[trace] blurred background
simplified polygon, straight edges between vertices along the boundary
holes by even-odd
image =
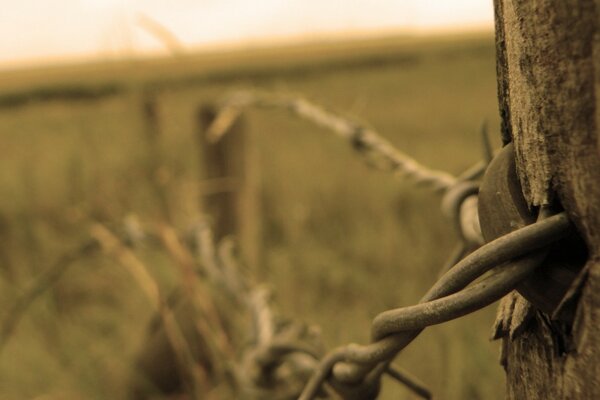
[[[115,227],[133,218],[145,225],[164,224],[182,232],[208,210],[204,201],[216,191],[243,190],[235,187],[215,190],[201,136],[206,128],[199,117],[229,93],[240,89],[267,91],[306,98],[337,113],[367,125],[425,165],[457,175],[483,158],[480,125],[487,120],[493,139],[499,144],[492,0],[376,0],[372,1],[294,0],[282,1],[212,0],[57,0],[50,2],[25,0],[3,4],[0,19],[0,322],[4,321],[0,346],[0,399],[129,399],[129,378],[154,309],[128,272],[109,257],[96,253],[80,257],[35,295],[17,323],[9,329],[5,325],[38,279],[87,241],[91,222]],[[280,312],[287,317],[319,326],[327,349],[352,342],[368,343],[372,317],[387,309],[414,304],[431,285],[458,240],[451,223],[440,211],[440,196],[366,165],[349,145],[327,131],[278,109],[250,109],[243,114],[244,193],[248,202],[236,213],[240,254],[254,280],[270,285]],[[499,344],[488,341],[495,312],[493,306],[457,321],[428,329],[398,357],[397,362],[426,383],[439,399],[499,399],[504,397],[504,374],[498,362]],[[179,285],[178,274],[168,257],[152,247],[137,252],[162,292],[168,293]],[[406,389],[385,379],[381,399],[416,398]]]

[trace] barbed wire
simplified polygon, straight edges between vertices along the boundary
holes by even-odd
[[[261,108],[283,108],[296,116],[328,130],[350,142],[357,151],[371,161],[375,158],[381,162],[368,164],[379,167],[415,184],[429,188],[434,192],[442,192],[442,211],[451,220],[460,240],[458,245],[441,271],[441,283],[447,278],[451,281],[461,268],[452,268],[465,256],[481,246],[484,242],[479,223],[478,206],[479,183],[475,180],[482,176],[493,156],[485,120],[481,127],[484,159],[457,177],[445,172],[428,168],[395,147],[374,130],[347,118],[334,113],[303,98],[253,91],[241,91],[228,96],[207,131],[207,140],[214,143],[226,134],[245,109],[250,107]],[[312,397],[327,383],[332,385],[338,393],[344,393],[344,398],[372,398],[377,391],[381,374],[390,370],[389,363],[400,350],[414,339],[425,326],[443,321],[428,319],[428,315],[451,319],[485,305],[503,295],[521,279],[519,274],[499,273],[459,293],[453,293],[465,287],[453,289],[451,285],[438,295],[422,298],[422,304],[405,309],[394,319],[387,319],[385,312],[374,321],[374,343],[367,346],[350,345],[336,350],[325,357],[306,387],[303,396]],[[423,398],[430,398],[430,391],[411,380],[406,386]],[[406,376],[395,370],[388,374],[406,385],[405,380],[397,378]],[[481,252],[469,257],[467,262],[478,262]],[[406,324],[412,319],[417,328],[411,329]],[[378,331],[382,330],[387,333],[380,338]],[[404,332],[396,338],[397,330]],[[392,339],[383,336],[393,333]],[[329,373],[333,379],[325,380]],[[482,252],[490,251],[489,245]]]
[[[57,261],[33,280],[8,309],[0,326],[0,351],[4,348],[31,304],[60,280],[72,265],[94,254],[112,257],[130,273],[147,298],[157,314],[157,320],[150,326],[162,326],[175,356],[176,368],[181,376],[187,392],[196,398],[212,384],[229,374],[234,378],[233,386],[245,399],[286,399],[297,398],[324,353],[318,329],[283,317],[274,311],[271,292],[265,285],[257,284],[243,270],[235,255],[235,246],[232,238],[224,238],[218,245],[214,242],[211,229],[205,219],[198,220],[187,233],[179,234],[173,227],[163,224],[151,227],[143,226],[137,218],[128,215],[122,225],[109,227],[95,222],[91,225],[89,237],[79,246],[59,257]],[[194,352],[195,346],[180,325],[185,322],[175,315],[174,304],[166,297],[144,263],[134,252],[145,246],[162,247],[180,267],[184,283],[183,298],[192,302],[198,317],[192,323],[208,347],[210,371]],[[226,313],[233,319],[230,308],[218,310],[220,297],[226,297],[242,317],[242,322],[223,325],[220,320]],[[234,348],[228,336],[235,325],[243,335],[243,347]],[[133,393],[140,389],[133,386]],[[215,370],[220,371],[215,378]]]
[[[323,359],[302,393],[299,400],[311,400],[316,396],[324,382],[329,382],[346,398],[354,398],[352,393],[362,386],[374,385],[381,374],[386,373],[388,363],[426,327],[453,319],[474,311],[492,303],[511,291],[537,268],[546,256],[548,245],[568,235],[572,229],[572,225],[564,212],[548,217],[549,211],[543,209],[537,222],[507,234],[483,246],[469,255],[452,268],[438,280],[417,305],[383,312],[374,319],[372,330],[373,343],[368,345],[351,344],[334,350]],[[493,271],[473,285],[466,287],[489,270]]]
[[[245,109],[252,107],[263,108],[278,108],[287,110],[296,116],[309,121],[318,126],[329,130],[352,144],[355,149],[364,154],[377,157],[387,164],[389,170],[403,179],[407,179],[418,185],[427,187],[437,192],[444,192],[456,184],[457,178],[447,172],[428,168],[395,147],[381,135],[373,129],[350,119],[339,115],[303,98],[256,91],[238,91],[225,98],[217,116],[207,132],[208,141],[216,142],[225,134]]]
[[[188,390],[194,397],[209,379],[208,372],[200,367],[165,298],[143,264],[134,254],[133,247],[144,240],[160,244],[180,267],[186,296],[194,301],[198,312],[208,318],[196,326],[210,348],[209,355],[222,378],[230,368],[239,392],[247,399],[272,398],[310,400],[321,394],[344,399],[369,399],[378,395],[381,375],[387,374],[423,398],[431,398],[431,392],[409,374],[390,365],[394,358],[427,327],[457,318],[490,304],[510,292],[544,261],[548,245],[566,236],[573,228],[564,212],[554,215],[546,208],[542,209],[537,222],[505,235],[487,244],[483,244],[477,209],[478,184],[475,180],[484,171],[492,156],[488,142],[484,147],[484,160],[458,176],[428,168],[398,149],[372,129],[301,98],[257,92],[243,91],[229,96],[207,132],[209,141],[218,141],[247,107],[283,108],[347,140],[365,157],[376,157],[388,165],[385,169],[404,179],[444,194],[441,209],[452,220],[461,241],[443,270],[443,274],[416,305],[385,311],[374,318],[372,325],[372,342],[366,345],[350,344],[325,354],[317,331],[295,321],[283,323],[273,310],[270,291],[245,275],[233,253],[233,241],[226,239],[215,245],[209,226],[202,220],[196,223],[187,235],[182,235],[166,224],[154,230],[143,229],[136,220],[126,220],[124,231],[116,234],[103,225],[93,224],[91,231],[92,240],[65,256],[38,278],[12,306],[0,330],[0,351],[14,330],[19,319],[34,299],[60,278],[71,264],[84,255],[102,249],[126,267],[144,291],[158,313],[173,349],[182,375],[191,375]],[[195,296],[200,292],[206,295],[208,286],[215,288],[233,304],[250,316],[251,326],[249,344],[238,359],[212,300]],[[227,358],[235,365],[224,365]]]
[[[428,168],[393,145],[379,133],[363,124],[329,110],[304,98],[281,94],[247,90],[234,92],[223,99],[215,117],[206,132],[207,142],[216,142],[226,135],[247,108],[277,108],[286,110],[298,117],[330,131],[349,142],[367,160],[369,165],[390,172],[419,186],[427,187],[433,191],[443,193],[442,209],[447,216],[452,219],[461,242],[446,266],[441,270],[444,271],[470,251],[484,243],[479,225],[477,196],[478,184],[474,180],[481,176],[490,160],[493,152],[491,148],[486,121],[481,125],[484,159],[456,177],[447,172]],[[377,163],[372,162],[374,157],[381,161]]]

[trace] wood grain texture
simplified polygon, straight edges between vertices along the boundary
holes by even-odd
[[[600,112],[597,102],[600,92],[600,0],[567,0],[559,2],[548,0],[495,0],[499,105],[503,123],[502,134],[515,142],[518,171],[524,194],[530,206],[538,206],[559,200],[588,246],[590,256],[572,300],[577,304],[572,313],[572,323],[566,325],[537,310],[525,328],[513,336],[499,328],[506,327],[515,308],[504,304],[495,336],[503,337],[503,361],[507,376],[507,399],[600,399],[600,129]]]

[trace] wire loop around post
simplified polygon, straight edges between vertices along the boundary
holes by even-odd
[[[329,379],[334,387],[345,385],[359,385],[375,368],[388,363],[427,326],[450,320],[474,311],[492,303],[512,290],[544,261],[548,245],[566,236],[572,230],[572,225],[565,213],[558,214],[544,219],[545,215],[541,215],[537,222],[501,237],[481,247],[461,261],[438,280],[422,299],[418,305],[387,311],[377,316],[374,321],[372,334],[374,342],[368,345],[351,345],[339,348],[325,357],[305,387],[299,400],[309,400],[315,397],[323,383]],[[492,273],[471,287],[464,289],[468,285],[491,269],[495,269]]]

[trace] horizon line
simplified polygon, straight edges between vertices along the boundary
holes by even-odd
[[[59,54],[50,56],[32,57],[26,57],[14,60],[0,60],[0,72],[7,72],[25,70],[34,70],[40,68],[50,68],[70,65],[118,62],[129,60],[140,60],[156,58],[183,57],[187,55],[208,55],[241,51],[318,44],[331,44],[355,41],[365,41],[389,38],[411,37],[418,38],[467,35],[472,34],[492,34],[494,30],[493,25],[483,23],[466,25],[445,25],[430,27],[402,27],[371,29],[353,29],[286,35],[264,36],[255,37],[245,40],[226,40],[188,45],[184,44],[183,53],[178,55],[171,54],[168,49],[161,46],[143,49],[124,49],[120,51],[95,51]]]

